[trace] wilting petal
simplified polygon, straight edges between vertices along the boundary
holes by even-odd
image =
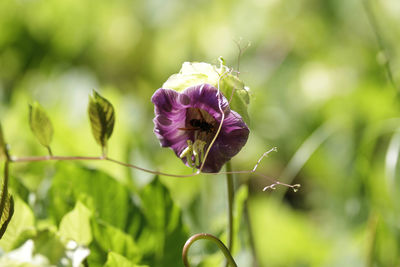
[[[249,133],[249,129],[239,114],[234,111],[230,110],[228,101],[216,88],[208,84],[202,84],[187,88],[180,93],[169,89],[158,89],[152,97],[152,101],[155,106],[154,131],[162,146],[169,147],[174,150],[175,154],[179,157],[184,149],[188,146],[187,140],[194,142],[198,139],[206,142],[206,149],[207,149],[215,135],[222,119],[222,115],[221,110],[224,111],[225,117],[219,134],[215,142],[212,146],[204,164],[203,172],[218,172],[225,163],[238,153],[247,141]],[[188,165],[186,158],[182,158],[183,162]],[[201,166],[194,166],[198,168]]]

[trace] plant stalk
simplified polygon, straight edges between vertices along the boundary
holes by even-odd
[[[228,223],[227,238],[227,242],[229,251],[232,251],[234,238],[233,235],[233,211],[234,191],[234,183],[233,178],[231,161],[226,162],[226,169],[227,173],[226,177],[227,183],[228,206]],[[228,260],[225,265],[227,267],[229,263]]]

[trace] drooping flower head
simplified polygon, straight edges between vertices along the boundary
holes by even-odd
[[[238,113],[230,109],[227,98],[215,87],[207,83],[202,83],[187,88],[180,92],[170,89],[159,88],[152,97],[152,101],[155,106],[154,131],[160,142],[162,147],[170,147],[183,162],[190,167],[199,169],[205,158],[203,172],[218,172],[225,163],[238,153],[248,140],[249,130],[246,124]],[[221,129],[206,158],[205,154],[217,132],[223,116],[221,110],[223,111],[225,117]]]

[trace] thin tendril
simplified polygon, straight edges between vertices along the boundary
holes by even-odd
[[[240,73],[240,60],[242,55],[245,51],[246,49],[250,47],[251,43],[249,41],[245,47],[242,47],[241,44],[242,38],[240,38],[239,41],[234,40],[234,41],[237,46],[239,51],[237,61],[237,77],[239,77]]]
[[[225,113],[222,109],[221,104],[221,96],[222,94],[220,92],[220,80],[230,72],[226,71],[219,77],[218,82],[217,90],[218,102],[218,106],[221,113],[221,121],[218,128],[216,133],[213,138],[205,153],[203,161],[198,171],[198,173],[200,173],[204,167],[205,163],[209,153],[217,138],[222,128],[223,123],[225,118]]]
[[[184,175],[173,174],[157,171],[155,171],[137,166],[133,164],[127,163],[113,159],[109,157],[83,156],[40,156],[22,157],[18,157],[10,156],[10,163],[24,163],[28,162],[51,161],[99,161],[103,160],[107,161],[126,167],[153,174],[167,176],[177,178],[182,178],[193,177],[201,174],[204,175],[229,174],[253,174],[275,183],[277,181],[272,180],[268,177],[256,171],[261,162],[263,158],[267,156],[272,152],[278,151],[275,147],[265,152],[261,157],[260,157],[255,166],[251,170],[233,171],[229,172],[225,171],[209,173],[198,172]],[[292,187],[284,183],[279,182],[280,185],[285,185]]]

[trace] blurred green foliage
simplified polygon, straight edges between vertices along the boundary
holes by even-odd
[[[116,114],[114,132],[108,143],[110,157],[151,169],[172,173],[190,173],[169,149],[161,149],[152,131],[153,106],[150,101],[151,95],[186,61],[200,61],[218,65],[217,58],[222,55],[229,65],[237,69],[238,42],[242,37],[241,46],[252,43],[240,59],[240,77],[251,90],[249,110],[251,134],[247,145],[233,161],[234,170],[252,169],[259,156],[271,147],[278,146],[278,151],[262,161],[259,169],[263,174],[288,183],[301,183],[301,189],[296,194],[281,186],[275,191],[262,192],[262,188],[272,182],[253,175],[237,175],[236,186],[242,185],[236,217],[240,223],[234,254],[239,266],[250,266],[255,255],[260,266],[400,266],[400,172],[398,160],[400,148],[399,93],[389,84],[384,68],[385,58],[379,49],[362,1],[330,0],[235,0],[231,1],[137,0],[1,0],[0,8],[0,119],[4,136],[14,156],[45,155],[46,151],[29,131],[28,104],[36,100],[44,107],[53,124],[52,152],[56,155],[100,155],[101,151],[92,136],[87,112],[88,97],[93,87],[113,104]],[[226,234],[226,186],[222,175],[185,178],[158,177],[105,162],[42,162],[11,165],[10,190],[15,197],[15,214],[1,243],[0,266],[49,266],[72,259],[80,251],[91,250],[87,260],[89,266],[182,266],[180,255],[183,244],[190,233],[207,232],[224,238]],[[395,81],[400,82],[400,4],[398,0],[364,0],[370,3],[387,50]],[[191,249],[191,262],[200,266],[219,266],[223,256],[212,243],[200,242]],[[62,239],[74,237],[73,225],[65,226],[66,220],[81,221],[86,231],[72,248]],[[29,263],[17,265],[12,258],[19,257],[30,254]]]

